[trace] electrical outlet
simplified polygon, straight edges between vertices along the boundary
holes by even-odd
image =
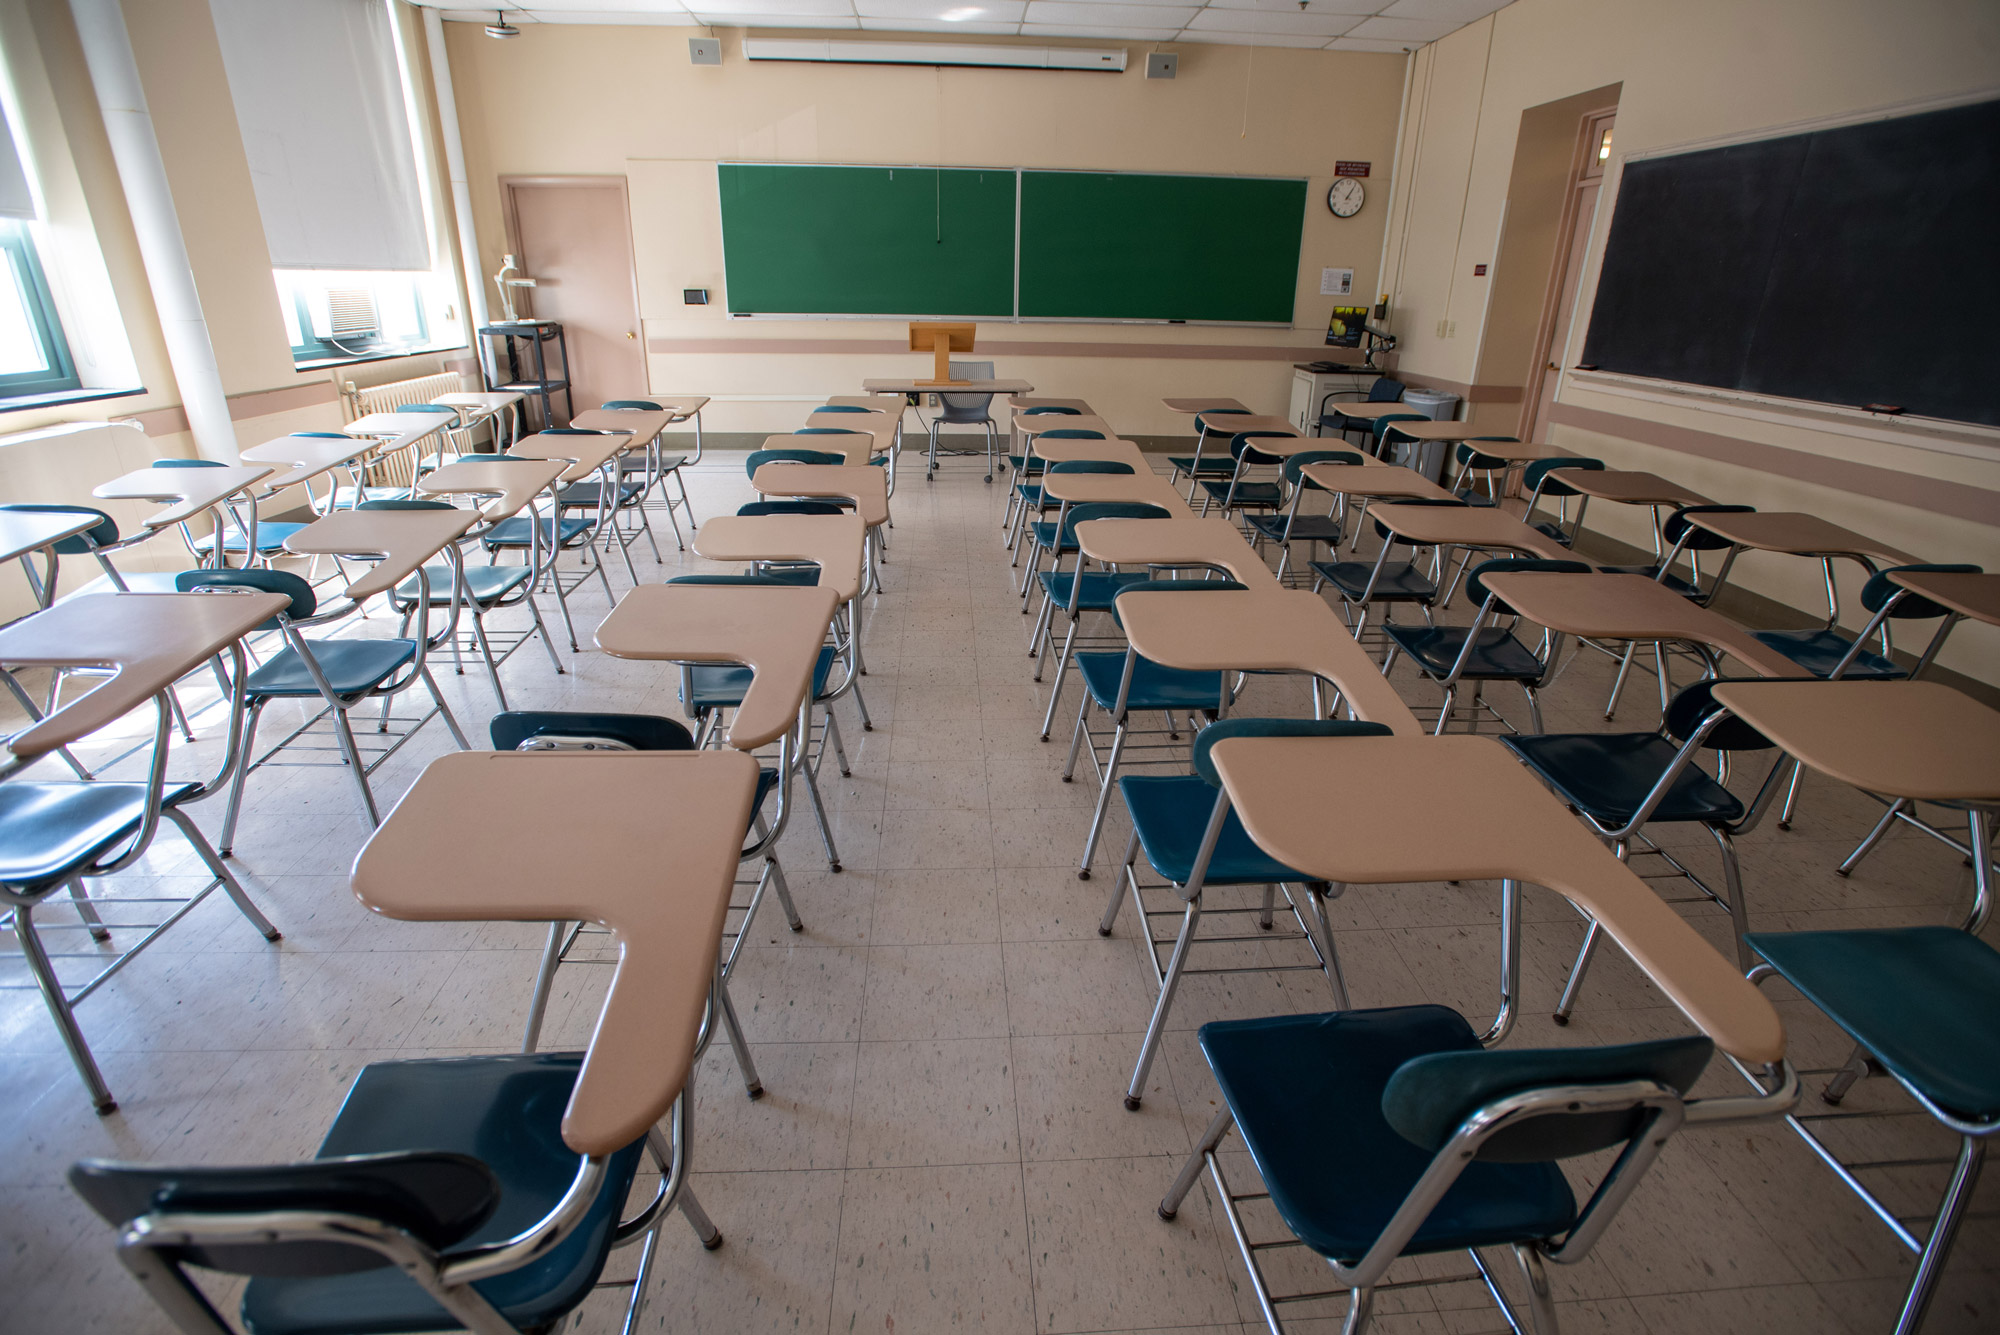
[[[930,409],[935,410],[939,407],[939,396],[935,394],[931,394],[927,396],[927,405]]]
[[[1447,324],[1446,338],[1456,338],[1456,321],[1450,321]]]
[[[1436,325],[1436,337],[1441,340],[1449,337],[1448,332],[1448,325],[1447,321],[1440,319]]]

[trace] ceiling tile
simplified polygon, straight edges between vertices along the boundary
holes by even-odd
[[[1420,43],[1432,41],[1442,37],[1462,26],[1452,22],[1376,17],[1364,20],[1348,34],[1355,37],[1389,40],[1412,40]]]
[[[1026,21],[1041,25],[1086,26],[1114,26],[1122,28],[1180,29],[1199,11],[1194,7],[1154,5],[1086,3],[1075,0],[1031,0]]]
[[[1290,13],[1261,10],[1230,10],[1204,9],[1189,23],[1189,32],[1285,35],[1326,39],[1344,34],[1363,20],[1353,15],[1302,13],[1295,10]]]
[[[1380,12],[1391,0],[1310,0],[1303,12],[1309,15],[1335,15],[1366,16]],[[1209,0],[1206,8],[1212,11],[1226,10],[1235,11],[1253,10],[1297,15],[1302,12],[1297,0]]]
[[[867,31],[916,33],[948,35],[954,33],[965,35],[1016,35],[1019,25],[1013,22],[990,23],[973,21],[955,22],[902,18],[878,18],[862,17],[859,22],[860,28]]]
[[[1175,39],[1179,29],[1123,26],[1114,24],[1092,25],[1076,25],[1027,23],[1022,25],[1021,35],[1028,36],[1089,39],[1094,38],[1140,41],[1169,41]]]
[[[739,13],[727,14],[701,10],[694,16],[703,26],[729,28],[823,30],[856,31],[860,24],[850,13],[846,16],[804,16],[792,14],[751,14]]]
[[[1411,40],[1394,41],[1343,36],[1328,43],[1328,50],[1391,54],[1402,54],[1422,44]]]
[[[544,21],[563,22],[563,15],[570,13],[599,14],[621,13],[686,16],[686,7],[675,0],[530,0],[524,7],[530,12],[545,16]]]
[[[1310,49],[1322,49],[1328,39],[1322,36],[1303,36],[1263,33],[1235,33],[1211,30],[1205,31],[1189,30],[1176,39],[1176,43],[1212,44]]]
[[[1022,20],[1026,5],[1025,0],[853,0],[854,11],[863,19],[911,19],[945,23],[954,26],[965,24],[1017,24]]]
[[[1464,25],[1506,6],[1512,0],[1395,0],[1382,10],[1385,17],[1445,22]]]
[[[854,10],[849,0],[696,0],[693,12],[706,16],[732,16],[763,19],[786,16],[836,17],[853,18]]]

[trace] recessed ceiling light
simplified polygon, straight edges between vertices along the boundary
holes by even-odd
[[[958,7],[943,12],[939,17],[945,22],[962,22],[975,18],[984,13],[984,9],[977,7]]]

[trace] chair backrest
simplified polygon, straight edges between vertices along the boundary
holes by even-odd
[[[1081,415],[1080,410],[1072,407],[1056,405],[1039,405],[1024,409],[1021,415],[1027,416],[1044,415]]]
[[[1195,414],[1194,422],[1198,435],[1210,432],[1221,432],[1227,429],[1226,424],[1209,420],[1218,417],[1252,415],[1249,409],[1235,409],[1217,408]]]
[[[1664,714],[1662,721],[1662,732],[1678,744],[1682,743],[1721,707],[1713,698],[1713,688],[1733,679],[1718,678],[1692,684],[1677,691]],[[1703,741],[1704,747],[1719,751],[1772,749],[1772,744],[1758,731],[1740,719],[1732,716],[1715,727]],[[1773,680],[1766,678],[1738,678],[1737,680]]]
[[[858,405],[827,404],[814,409],[814,413],[847,413],[852,414],[867,413],[871,410]]]
[[[1296,438],[1295,433],[1284,431],[1253,431],[1236,433],[1231,436],[1229,450],[1232,457],[1242,461],[1246,453],[1255,455],[1253,463],[1278,463],[1281,456],[1269,454],[1257,450],[1250,442],[1262,438]]]
[[[1588,471],[1603,471],[1605,466],[1602,460],[1586,457],[1558,457],[1534,460],[1524,468],[1521,486],[1532,495],[1539,488],[1542,495],[1559,498],[1579,495],[1574,489],[1559,481],[1546,477],[1550,472],[1561,469],[1574,469]]]
[[[1950,615],[1950,609],[1912,592],[1907,594],[1889,613],[1892,619],[1929,619]],[[1888,578],[1889,570],[1874,574],[1864,585],[1861,596],[1864,608],[1872,614],[1880,611],[1890,598],[1903,589]],[[1957,573],[1983,573],[1981,566],[1966,564],[1938,564],[1924,563],[1893,567],[1889,569],[1918,572]]]
[[[1467,507],[1467,502],[1459,497],[1425,497],[1395,500],[1396,505],[1422,506]],[[1418,544],[1394,534],[1377,519],[1374,525],[1378,538],[1391,545],[1401,545],[1414,546]]]
[[[1424,415],[1411,413],[1412,414],[1390,414],[1374,419],[1370,427],[1371,433],[1379,440],[1383,439],[1394,424],[1401,422],[1431,420]]]
[[[325,1158],[283,1165],[243,1167],[181,1167],[88,1160],[75,1164],[67,1175],[70,1185],[103,1220],[119,1228],[155,1212],[250,1216],[265,1212],[311,1211],[360,1216],[406,1231],[439,1252],[473,1235],[493,1214],[501,1199],[501,1183],[488,1165],[468,1155],[431,1150]],[[330,1236],[314,1240],[171,1246],[163,1260],[239,1275],[330,1276],[388,1267],[391,1259],[367,1247],[342,1244]]]
[[[753,477],[759,468],[766,463],[843,464],[846,455],[829,452],[800,449],[768,449],[752,451],[746,461],[746,475]]]
[[[52,549],[59,555],[85,554],[95,547],[109,546],[117,542],[120,535],[115,521],[106,513],[90,507],[60,504],[28,503],[0,504],[0,512],[73,515],[78,516],[94,515],[98,520],[92,527],[54,544]]]
[[[418,403],[404,406],[396,411],[451,415],[455,417],[459,410],[451,405],[432,403]]]
[[[1094,474],[1131,475],[1135,473],[1134,467],[1127,462],[1107,460],[1064,460],[1052,463],[1047,472],[1054,474]]]
[[[610,433],[600,429],[566,426],[562,427],[547,427],[540,434],[571,435],[602,435]]]
[[[1317,490],[1322,489],[1303,476],[1302,471],[1307,465],[1318,463],[1357,465],[1363,463],[1363,456],[1359,452],[1334,450],[1311,450],[1288,456],[1283,466],[1283,475],[1287,483],[1295,486],[1304,485]]]
[[[344,439],[355,439],[346,433],[335,431],[304,431],[291,433],[292,435],[313,438]]]
[[[175,577],[175,588],[182,593],[207,588],[244,588],[283,595],[291,600],[283,615],[295,621],[310,618],[317,609],[316,593],[305,579],[291,572],[271,569],[251,568],[247,569],[201,569],[181,571]],[[261,624],[257,629],[262,630],[276,628],[275,619]]]
[[[1066,548],[1075,546],[1075,526],[1083,522],[1100,519],[1162,519],[1171,517],[1170,512],[1162,507],[1145,503],[1129,502],[1091,502],[1072,506],[1063,522],[1059,538],[1062,545]]]
[[[1398,402],[1402,400],[1406,386],[1401,382],[1386,376],[1376,378],[1370,388],[1366,401],[1371,403]]]
[[[219,461],[204,459],[178,458],[161,458],[151,462],[150,467],[157,469],[186,468],[215,468],[226,466]]]
[[[1471,438],[1458,444],[1455,450],[1457,460],[1463,467],[1478,471],[1500,471],[1508,467],[1508,461],[1501,457],[1482,453],[1475,448],[1474,441],[1486,441],[1518,443],[1518,438],[1507,436],[1487,436]]]
[[[788,501],[765,501],[751,502],[740,506],[735,514],[742,516],[796,515],[828,515],[837,516],[845,513],[842,507],[831,502],[807,500]]]
[[[1483,605],[1491,591],[1483,580],[1486,575],[1514,572],[1539,572],[1593,574],[1593,567],[1581,561],[1520,558],[1502,558],[1482,562],[1469,572],[1467,583],[1468,594],[1476,605]],[[1495,612],[1502,615],[1514,615],[1504,600],[1496,601]]]
[[[949,361],[948,366],[950,376],[957,380],[988,380],[994,378],[995,364],[989,361]]]
[[[1549,1049],[1471,1049],[1428,1054],[1403,1063],[1384,1086],[1381,1107],[1390,1126],[1411,1143],[1433,1152],[1443,1148],[1473,1114],[1503,1098],[1535,1090],[1583,1086],[1657,1084],[1685,1096],[1705,1068],[1713,1052],[1713,1042],[1702,1034],[1622,1045]],[[1477,1158],[1497,1162],[1548,1162],[1593,1153],[1627,1141],[1643,1133],[1653,1116],[1642,1107],[1570,1112],[1559,1102],[1550,1111],[1525,1118],[1490,1135],[1479,1148]]]
[[[1664,539],[1671,544],[1679,544],[1686,534],[1685,549],[1692,551],[1721,550],[1732,545],[1728,540],[1691,524],[1685,516],[1703,513],[1745,513],[1754,512],[1755,507],[1746,505],[1697,505],[1677,508],[1666,520],[1662,528]]]
[[[1287,718],[1236,718],[1217,721],[1196,735],[1193,750],[1194,771],[1212,786],[1221,787],[1221,782],[1210,753],[1216,742],[1232,737],[1348,737],[1393,735],[1390,727],[1376,722]],[[1200,588],[1230,586],[1233,582],[1154,581],[1153,584],[1178,583]],[[1134,584],[1133,590],[1147,586]]]
[[[1047,438],[1056,439],[1106,439],[1105,433],[1092,429],[1070,428],[1056,428],[1039,434]]]
[[[570,744],[567,749],[607,749],[641,751],[685,751],[695,749],[695,739],[686,727],[673,720],[653,715],[578,711],[508,711],[494,715],[488,727],[494,751],[532,750],[523,744],[545,738],[550,750],[558,738]]]
[[[662,405],[652,401],[635,399],[610,400],[600,405],[602,410],[622,410],[663,411]]]
[[[357,510],[404,511],[448,510],[454,508],[448,501],[410,498],[408,499],[375,499],[362,502],[355,507]]]
[[[959,393],[939,392],[940,420],[959,424],[984,422],[988,420],[991,401],[995,396],[989,393]],[[989,380],[994,378],[994,364],[990,362],[969,362],[951,361],[949,365],[950,377],[955,380]]]
[[[792,434],[797,435],[830,434],[871,434],[857,429],[808,426],[796,429]]]
[[[665,582],[674,585],[770,586],[774,587],[790,585],[790,581],[768,575],[746,574],[742,575],[724,574],[691,574],[671,578]]]

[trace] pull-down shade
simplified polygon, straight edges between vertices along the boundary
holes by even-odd
[[[274,268],[376,271],[428,271],[432,265],[389,13],[384,0],[209,0]]]
[[[6,117],[4,107],[0,107],[0,217],[30,220],[36,217],[32,192]]]

